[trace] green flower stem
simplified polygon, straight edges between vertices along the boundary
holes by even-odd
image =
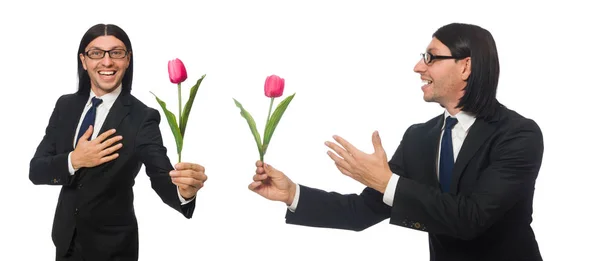
[[[178,93],[179,109],[179,124],[183,123],[182,122],[182,112],[181,95],[181,83],[176,84],[178,85]]]
[[[272,108],[274,102],[274,98],[271,98],[269,110],[268,115],[266,121],[266,125],[267,125],[269,120],[271,116]],[[266,130],[266,127],[265,128]]]
[[[265,133],[263,134],[263,138],[267,137],[266,136],[266,132],[267,128],[271,115],[273,105],[274,101],[274,97],[271,97],[270,105],[269,109],[268,114],[265,125]],[[264,151],[262,156],[261,154],[260,160],[262,163],[264,156]],[[266,141],[263,141],[263,145],[264,143]]]
[[[179,111],[179,127],[181,127],[182,121],[182,111],[181,94],[181,83],[178,83],[178,93]],[[181,162],[181,152],[182,151],[178,152],[178,162]],[[183,145],[184,144],[180,145],[183,146]]]

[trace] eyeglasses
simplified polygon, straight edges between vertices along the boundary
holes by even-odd
[[[446,59],[463,59],[467,57],[450,56],[434,55],[428,52],[424,53],[421,53],[422,58],[426,65],[427,64],[431,64],[434,60],[439,59],[437,60]]]
[[[121,49],[116,49],[105,51],[107,50],[96,49],[92,49],[85,52],[86,56],[87,56],[92,59],[100,59],[104,58],[106,53],[108,53],[110,58],[115,59],[121,59],[126,57],[129,52],[125,50]]]

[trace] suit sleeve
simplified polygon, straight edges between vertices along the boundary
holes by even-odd
[[[60,123],[59,121],[60,107],[64,96],[57,100],[42,140],[38,146],[33,157],[30,162],[29,178],[34,185],[71,185],[73,180],[68,168],[68,156],[69,152],[63,153],[57,153],[56,145],[57,141]]]
[[[541,163],[543,151],[543,138],[540,130],[536,123],[531,120],[524,120],[520,126],[512,129],[497,141],[489,156],[490,164],[483,172],[473,192],[469,195],[454,195],[447,193],[442,193],[439,189],[425,185],[400,175],[396,189],[390,223],[403,226],[415,228],[414,223],[419,223],[418,229],[437,234],[442,234],[461,239],[468,240],[475,238],[487,229],[527,194],[532,192]]]
[[[288,209],[286,213],[286,223],[315,227],[332,228],[357,231],[361,231],[380,222],[389,217],[391,208],[383,202],[383,194],[371,188],[365,188],[359,195],[355,194],[342,194],[335,192],[329,192],[318,189],[300,185],[300,196],[297,208],[292,212]]]
[[[192,217],[195,207],[195,199],[184,205],[182,205],[178,195],[177,186],[172,183],[169,172],[174,169],[167,155],[167,151],[163,144],[159,127],[160,119],[160,115],[157,110],[150,108],[146,108],[143,121],[136,138],[136,153],[139,157],[141,161],[145,166],[146,172],[150,179],[152,187],[164,203],[183,214],[188,219]]]

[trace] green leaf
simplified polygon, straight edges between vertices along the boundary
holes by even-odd
[[[182,118],[180,126],[180,129],[182,138],[183,140],[188,120],[189,115],[198,89],[203,79],[204,79],[206,75],[207,74],[203,75],[191,89],[189,98],[184,107],[182,114]]]
[[[165,102],[158,98],[155,94],[151,92],[155,97],[157,101],[162,108],[165,114],[170,127],[175,139],[177,147],[177,151],[178,155],[180,155],[182,150],[183,142],[182,136],[180,132],[179,128],[177,124],[175,115],[170,111],[166,108],[166,106]]]
[[[275,130],[280,120],[288,106],[294,97],[295,93],[285,98],[281,103],[280,102],[270,118],[266,126],[265,130],[263,146],[263,154],[266,154],[267,148],[269,144]]]
[[[250,113],[246,111],[240,103],[235,99],[234,100],[234,101],[237,107],[241,109],[240,113],[242,117],[246,119],[246,120],[255,139],[259,153],[261,160],[264,154],[264,153],[262,149],[261,140],[259,132],[257,131],[256,124],[253,118],[250,114]]]

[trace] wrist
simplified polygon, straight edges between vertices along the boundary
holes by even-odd
[[[81,166],[78,155],[74,150],[71,154],[71,163],[73,168],[75,169],[79,169]]]
[[[293,203],[296,193],[297,193],[296,188],[296,184],[292,182],[290,186],[289,192],[288,193],[288,197],[285,203],[288,205],[286,206],[291,206]]]
[[[195,195],[189,195],[183,194],[181,195],[184,200],[187,201],[188,201],[194,198]]]
[[[393,175],[391,171],[387,172],[377,188],[375,188],[375,189],[383,194],[384,193],[385,193],[387,187],[390,180],[392,176]]]

